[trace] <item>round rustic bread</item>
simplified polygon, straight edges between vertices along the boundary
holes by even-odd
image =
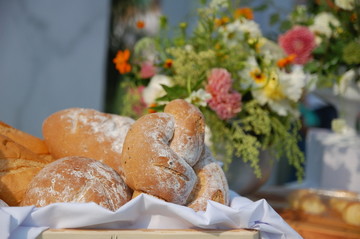
[[[113,169],[105,164],[93,159],[82,157],[73,156],[60,159],[45,166],[32,180],[29,185],[22,202],[21,206],[33,205],[40,207],[53,203],[64,202],[77,202],[81,203],[90,202],[94,202],[99,205],[110,210],[116,210],[131,199],[132,192],[124,182],[118,173]]]
[[[188,200],[187,206],[194,209],[196,211],[204,211],[206,210],[208,199],[225,205],[229,205],[229,189],[226,177],[221,167],[217,162],[213,156],[209,148],[205,146],[199,162],[193,167],[196,173],[197,177],[197,182]]]
[[[42,129],[45,142],[49,149],[53,157],[57,159],[69,156],[81,156],[95,159],[110,166],[122,175],[122,169],[120,163],[120,157],[122,150],[124,140],[127,132],[134,120],[128,117],[104,113],[92,109],[80,108],[69,108],[52,114],[44,120]]]

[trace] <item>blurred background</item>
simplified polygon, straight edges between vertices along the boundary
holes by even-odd
[[[41,130],[43,120],[51,114],[62,109],[73,107],[80,107],[91,108],[105,112],[116,113],[120,96],[117,94],[119,75],[114,66],[112,60],[119,49],[131,48],[137,39],[145,35],[155,35],[158,30],[158,16],[167,15],[169,26],[177,26],[180,22],[191,19],[195,14],[199,1],[187,0],[178,1],[166,0],[79,0],[75,1],[67,0],[60,1],[50,0],[0,0],[0,120],[14,127],[36,136],[42,137]],[[271,39],[277,40],[279,25],[270,23],[272,18],[281,19],[286,17],[296,4],[305,3],[300,0],[277,1],[265,0],[244,1],[241,5],[262,9],[254,14],[255,21],[258,22],[264,35]],[[290,181],[295,179],[292,171],[287,168],[287,164],[279,164],[281,174],[276,174],[269,183]],[[135,25],[140,16],[147,21],[146,28],[140,31]]]
[[[42,122],[48,115],[59,110],[70,107],[86,107],[104,111],[112,112],[116,111],[113,104],[115,95],[117,80],[114,66],[112,60],[116,50],[123,46],[131,46],[137,38],[145,34],[155,34],[157,30],[157,17],[162,14],[168,15],[169,24],[175,26],[179,23],[194,15],[195,8],[199,5],[199,1],[184,0],[180,1],[164,0],[105,0],[101,1],[91,0],[64,1],[46,0],[0,0],[0,119],[6,123],[34,135],[41,137],[41,128]],[[295,0],[275,1],[271,8],[255,14],[255,19],[260,25],[265,35],[275,37],[277,26],[269,25],[269,16],[277,11],[282,16],[286,16],[294,4],[301,3]],[[144,14],[151,24],[147,24],[147,29],[140,34],[134,31],[134,23],[138,14]],[[243,4],[249,4],[253,6],[258,6],[268,1],[242,1]]]

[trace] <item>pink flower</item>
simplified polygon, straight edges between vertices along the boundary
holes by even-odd
[[[291,29],[284,34],[280,36],[278,41],[280,45],[288,55],[292,54],[296,55],[295,60],[294,58],[294,63],[299,64],[304,64],[311,59],[311,54],[314,48],[316,47],[314,34],[306,27],[302,26],[296,26]]]
[[[223,120],[229,119],[235,117],[237,113],[241,112],[241,97],[240,93],[233,91],[233,92],[225,94],[219,94],[214,97],[208,101],[209,107],[216,112],[219,117]]]
[[[149,78],[155,75],[156,72],[156,68],[154,66],[151,62],[144,62],[141,64],[140,77],[143,78]]]
[[[208,77],[208,84],[206,88],[207,92],[211,94],[217,94],[226,93],[230,91],[232,85],[232,81],[230,73],[225,69],[221,68],[216,68],[212,69],[209,76]]]
[[[232,90],[232,81],[230,73],[225,69],[217,68],[212,69],[208,78],[208,84],[206,87],[206,91],[212,95],[212,98],[208,102],[210,108],[216,112],[219,117],[223,120],[228,119],[235,117],[235,115],[241,111],[241,94],[237,92]]]
[[[142,115],[144,111],[147,107],[147,106],[142,97],[142,93],[145,87],[144,86],[140,86],[137,88],[133,88],[129,89],[131,95],[135,96],[138,100],[137,103],[132,106],[132,110],[137,114],[135,115]]]

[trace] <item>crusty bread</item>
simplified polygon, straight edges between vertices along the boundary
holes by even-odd
[[[69,156],[81,156],[95,159],[110,166],[115,169],[118,173],[122,174],[122,169],[120,163],[120,157],[122,150],[124,140],[127,132],[134,120],[128,117],[104,113],[92,109],[78,108],[69,108],[52,114],[43,121],[43,134],[45,142],[49,149],[53,157],[57,159]]]
[[[165,106],[164,112],[170,114],[174,117],[175,125],[174,135],[170,143],[170,148],[177,154],[187,162],[190,166],[194,166],[199,159],[204,147],[205,123],[204,116],[198,108],[184,100],[178,99],[170,102]]]
[[[174,117],[166,113],[154,113],[140,117],[131,127],[125,139],[121,160],[124,171],[126,183],[134,190],[149,194],[162,199],[166,201],[184,205],[196,181],[196,176],[194,171],[188,163],[171,149],[169,145],[175,129]]]
[[[342,216],[345,222],[346,222],[349,224],[354,225],[359,227],[360,225],[360,202],[349,202],[346,206],[342,212]]]
[[[49,154],[49,152],[43,140],[39,138],[20,130],[9,125],[1,121],[0,122],[0,134],[6,136],[14,141],[28,149],[37,154],[41,154],[45,155]]]
[[[205,211],[207,205],[208,199],[225,205],[229,205],[229,189],[226,177],[220,165],[216,161],[211,152],[210,149],[205,146],[203,152],[199,161],[194,167],[197,177],[197,182],[188,200],[187,206],[194,209],[196,211]]]
[[[102,163],[98,160],[75,156],[59,159],[45,166],[31,181],[21,204],[21,206],[32,205],[39,207],[45,206],[52,203],[61,202],[94,202],[103,207],[114,211],[131,199],[132,192],[130,190],[116,171],[107,165]]]
[[[9,206],[18,206],[23,197],[27,187],[30,181],[48,162],[44,161],[41,157],[23,146],[17,143],[11,139],[3,135],[0,135],[0,198],[4,200]]]

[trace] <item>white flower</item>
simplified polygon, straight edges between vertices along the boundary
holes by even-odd
[[[358,84],[356,82],[357,77],[359,77],[360,73],[360,69],[358,69],[358,74],[355,69],[351,69],[343,74],[340,79],[339,84],[335,84],[334,87],[334,93],[338,95],[340,95],[348,99],[359,100],[360,100],[360,88]]]
[[[211,94],[210,94],[203,89],[199,89],[198,91],[193,91],[188,98],[185,99],[186,101],[195,105],[200,106],[206,107],[207,105],[207,101],[212,98]]]
[[[309,27],[311,31],[312,31],[317,35],[323,35],[327,37],[328,38],[332,36],[332,35],[336,35],[333,32],[332,28],[329,26],[337,27],[341,26],[339,20],[332,14],[327,12],[323,12],[318,14],[317,14],[314,19],[314,24]],[[316,43],[319,44],[321,43],[321,39],[322,38],[318,37],[316,39]]]
[[[271,109],[278,114],[282,116],[286,116],[290,113],[296,116],[299,114],[296,108],[293,107],[293,103],[300,99],[305,82],[306,76],[301,68],[295,68],[293,72],[289,73],[284,71],[276,70],[272,71],[265,81],[264,79],[262,86],[258,88],[254,88],[252,91],[252,95],[259,101],[259,103],[263,105],[268,104]]]
[[[216,11],[217,11],[221,8],[228,8],[228,1],[226,0],[212,0],[209,5],[209,7],[215,10]]]
[[[229,47],[234,46],[244,39],[245,34],[249,34],[250,39],[254,38],[255,39],[262,37],[262,34],[259,26],[255,21],[244,19],[239,19],[219,28],[219,31],[223,36],[225,42]]]
[[[345,120],[341,118],[336,118],[338,119],[333,119],[331,123],[331,128],[335,133],[345,135],[356,135],[356,132],[347,124]]]
[[[285,95],[291,100],[295,102],[299,100],[301,98],[302,92],[306,82],[307,77],[302,68],[303,67],[294,67],[292,71],[293,72],[287,73],[284,71],[279,71],[279,78]]]
[[[251,56],[247,58],[244,69],[238,72],[238,75],[241,77],[240,86],[243,89],[248,89],[248,88],[253,86],[255,83],[251,75],[251,72],[260,71],[260,68],[256,59],[254,56]]]
[[[350,10],[350,11],[354,9],[355,4],[355,0],[335,0],[335,5],[336,5],[341,8],[345,10]]]
[[[162,87],[161,85],[171,86],[172,84],[172,80],[168,76],[162,75],[156,75],[151,78],[151,79],[148,85],[143,91],[142,95],[143,95],[144,102],[148,105],[154,103],[156,99],[165,95],[166,93]]]
[[[186,44],[184,47],[184,49],[188,52],[194,51],[193,50],[193,46],[190,44]]]

